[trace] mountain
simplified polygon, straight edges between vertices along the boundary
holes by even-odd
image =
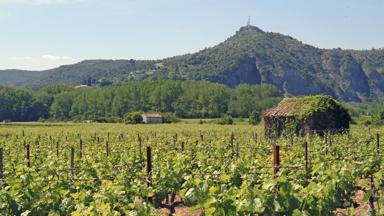
[[[334,49],[320,49],[303,43],[289,36],[271,32],[265,32],[254,26],[244,26],[239,29],[236,34],[216,46],[194,53],[153,61],[119,60],[88,60],[76,64],[63,66],[50,70],[39,72],[16,71],[15,76],[25,76],[20,80],[14,79],[0,80],[0,85],[38,87],[46,84],[61,83],[74,85],[79,84],[91,84],[100,82],[117,84],[152,79],[206,80],[214,82],[222,83],[233,88],[242,83],[248,83],[252,84],[267,83],[277,86],[285,96],[296,96],[326,93],[344,101],[365,101],[384,96],[384,49],[365,51]],[[0,79],[5,72],[9,76],[9,72],[0,71]]]
[[[3,86],[9,86],[22,87],[27,85],[29,81],[36,79],[37,79],[42,76],[46,75],[47,71],[32,71],[18,70],[10,69],[8,70],[0,70],[0,85]]]

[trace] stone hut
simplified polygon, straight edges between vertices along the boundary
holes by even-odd
[[[142,115],[143,121],[143,123],[148,124],[159,124],[163,123],[163,120],[161,115],[157,113],[147,113]]]
[[[316,133],[322,137],[327,132],[337,133],[335,132],[342,132],[348,129],[351,118],[347,110],[339,103],[330,96],[320,95],[315,96],[309,96],[298,98],[284,98],[277,106],[266,111],[263,116],[265,127],[265,136],[269,138],[276,138],[282,135],[290,135],[295,134],[299,136]]]

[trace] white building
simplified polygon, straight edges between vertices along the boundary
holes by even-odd
[[[156,113],[147,113],[142,115],[143,121],[146,124],[159,124],[163,123],[163,120],[161,115]]]

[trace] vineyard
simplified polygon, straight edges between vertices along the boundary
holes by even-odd
[[[145,125],[130,126],[119,124],[34,124],[0,126],[0,215],[165,215],[175,213],[181,215],[373,215],[384,215],[384,170],[380,168],[384,158],[384,144],[380,139],[384,131],[380,129],[370,129],[360,126],[353,126],[348,133],[336,134],[326,133],[325,137],[313,136],[302,137],[288,136],[280,138],[275,141],[265,139],[262,127],[244,124],[234,125],[195,124]]]

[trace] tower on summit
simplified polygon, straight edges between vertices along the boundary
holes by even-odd
[[[248,15],[247,25],[245,25],[249,28],[251,25],[250,15],[249,17]]]

